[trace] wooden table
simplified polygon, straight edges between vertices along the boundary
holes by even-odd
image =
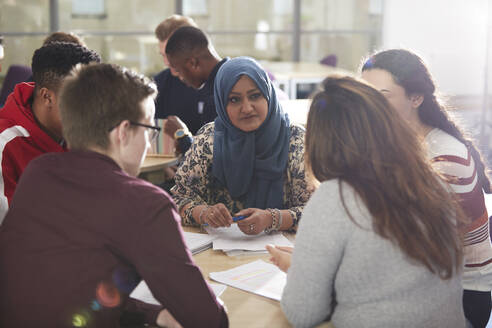
[[[284,91],[288,94],[290,99],[296,99],[297,93],[298,84],[320,83],[323,79],[332,74],[353,75],[351,72],[338,68],[329,66],[314,62],[284,62],[262,61],[262,66],[273,74],[278,84],[283,87]]]
[[[178,158],[171,155],[153,154],[148,154],[145,159],[143,164],[139,172],[144,173],[162,170],[170,166],[177,165],[178,161]]]
[[[291,327],[281,309],[279,302],[229,286],[220,297],[224,302],[225,306],[227,307],[230,327],[267,327],[272,328]],[[200,268],[205,279],[210,282],[214,281],[209,279],[209,272],[224,271],[260,259],[269,262],[269,254],[250,256],[244,256],[230,257],[221,251],[216,251],[209,249],[193,256],[196,263]],[[188,227],[184,227],[184,231],[198,232],[199,228]],[[330,323],[324,323],[319,327],[330,328],[334,328]],[[291,235],[285,235],[291,240],[295,237]]]
[[[178,164],[178,158],[171,155],[153,154],[148,154],[145,159],[143,164],[140,170],[139,178],[143,179],[157,185],[162,185],[167,180],[169,175],[165,173],[165,169]]]

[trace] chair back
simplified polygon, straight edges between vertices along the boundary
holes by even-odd
[[[15,85],[19,83],[28,81],[32,76],[32,71],[30,67],[21,65],[11,65],[8,70],[3,83],[0,93],[0,107],[3,106],[9,94],[13,92]]]
[[[331,55],[328,55],[321,60],[320,61],[321,64],[329,66],[336,67],[337,63],[337,55],[333,54],[329,54]]]

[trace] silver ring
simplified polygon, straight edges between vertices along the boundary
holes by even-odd
[[[254,224],[250,224],[249,228],[250,226],[250,230],[251,232],[254,231],[255,227]]]

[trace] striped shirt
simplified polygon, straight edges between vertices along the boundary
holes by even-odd
[[[465,234],[464,239],[464,260],[463,287],[467,290],[488,291],[492,290],[492,249],[489,219],[484,199],[482,187],[478,180],[477,170],[469,149],[461,142],[454,137],[439,129],[435,128],[429,132],[425,139],[428,157],[432,162],[434,168],[443,174],[452,189],[457,195],[461,206],[468,219],[466,225],[462,228]]]

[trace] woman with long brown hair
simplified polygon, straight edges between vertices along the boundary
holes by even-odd
[[[459,127],[447,114],[446,107],[438,97],[435,83],[424,61],[414,53],[404,49],[391,49],[376,53],[367,59],[362,68],[362,77],[381,91],[401,117],[411,125],[414,132],[426,147],[428,159],[432,160],[432,165],[444,176],[455,193],[467,218],[467,222],[459,228],[464,235],[463,305],[466,317],[475,328],[486,327],[491,311],[492,265],[492,247],[490,235],[489,218],[484,200],[483,191],[490,193],[491,189],[485,166],[479,152],[471,140],[466,137]]]
[[[306,136],[306,167],[320,184],[303,211],[303,219],[299,226],[294,250],[281,303],[287,318],[296,327],[313,326],[328,318],[337,327],[465,327],[461,300],[461,244],[455,223],[460,220],[461,211],[446,187],[426,160],[421,145],[407,124],[401,120],[385,98],[377,90],[351,77],[329,77],[322,84],[323,89],[314,96],[308,116]]]

